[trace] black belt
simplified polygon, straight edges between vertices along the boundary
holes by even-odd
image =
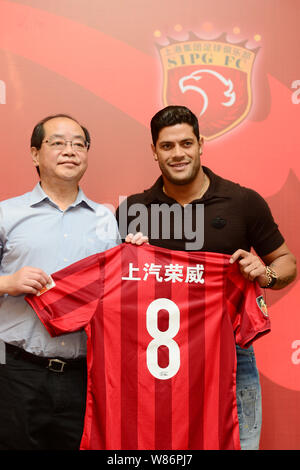
[[[26,351],[21,348],[5,343],[6,348],[6,352],[7,352],[13,355],[15,359],[21,358],[25,360],[42,366],[49,369],[51,371],[61,373],[68,369],[72,369],[76,368],[79,369],[85,366],[86,362],[86,358],[67,359],[59,357],[48,358],[48,357],[37,356]]]

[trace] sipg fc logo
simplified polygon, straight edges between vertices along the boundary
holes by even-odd
[[[202,136],[207,140],[215,139],[238,125],[248,114],[252,103],[251,80],[253,65],[257,50],[252,50],[245,48],[245,44],[233,44],[226,42],[225,34],[215,40],[201,40],[197,38],[182,42],[174,42],[159,49],[164,72],[163,101],[165,106],[172,104],[180,104],[189,107],[198,117]]]

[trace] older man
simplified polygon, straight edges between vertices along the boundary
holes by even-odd
[[[31,140],[31,151],[33,163],[40,176],[40,181],[31,192],[0,203],[0,338],[5,344],[5,355],[0,366],[0,449],[78,449],[81,438],[85,407],[86,375],[86,338],[84,332],[77,332],[52,339],[33,311],[24,300],[24,295],[31,293],[36,294],[51,281],[49,274],[90,255],[109,249],[120,242],[117,225],[112,214],[107,208],[88,199],[79,187],[79,182],[87,169],[90,138],[88,131],[69,115],[58,114],[44,119],[35,126]]]

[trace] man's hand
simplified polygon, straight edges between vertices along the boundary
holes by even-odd
[[[141,245],[145,243],[148,243],[148,237],[143,235],[141,232],[139,232],[134,235],[131,233],[130,233],[126,236],[125,241],[126,243],[130,243],[138,245]]]
[[[241,273],[243,277],[251,281],[257,280],[260,286],[261,287],[265,287],[268,283],[268,278],[266,275],[266,268],[265,264],[261,261],[259,257],[251,253],[241,249],[239,249],[233,253],[230,259],[230,263],[234,263],[234,262],[238,261]]]
[[[266,270],[266,266],[270,266],[276,273],[278,277],[277,280],[272,289],[279,290],[290,284],[297,277],[296,259],[284,242],[280,247],[266,255],[262,256],[262,262],[259,257],[258,257],[251,253],[241,249],[237,250],[232,256],[230,260],[231,263],[235,262],[239,259],[240,270],[244,277],[251,280],[257,279],[259,283],[260,287],[265,287],[268,283],[268,278],[265,274]]]
[[[40,269],[28,266],[22,268],[16,272],[14,274],[0,277],[0,295],[7,294],[14,296],[29,294],[37,294],[47,283],[51,281],[49,277],[45,272]]]

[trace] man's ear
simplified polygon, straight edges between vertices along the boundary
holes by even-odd
[[[202,155],[203,151],[204,142],[204,138],[202,137],[201,136],[198,142],[199,142],[200,151],[199,149],[199,154]]]
[[[151,146],[151,147],[155,162],[156,161],[158,160],[158,159],[155,147],[152,143]]]
[[[31,147],[31,155],[34,166],[37,167],[39,166],[39,152],[37,148],[35,147]]]

